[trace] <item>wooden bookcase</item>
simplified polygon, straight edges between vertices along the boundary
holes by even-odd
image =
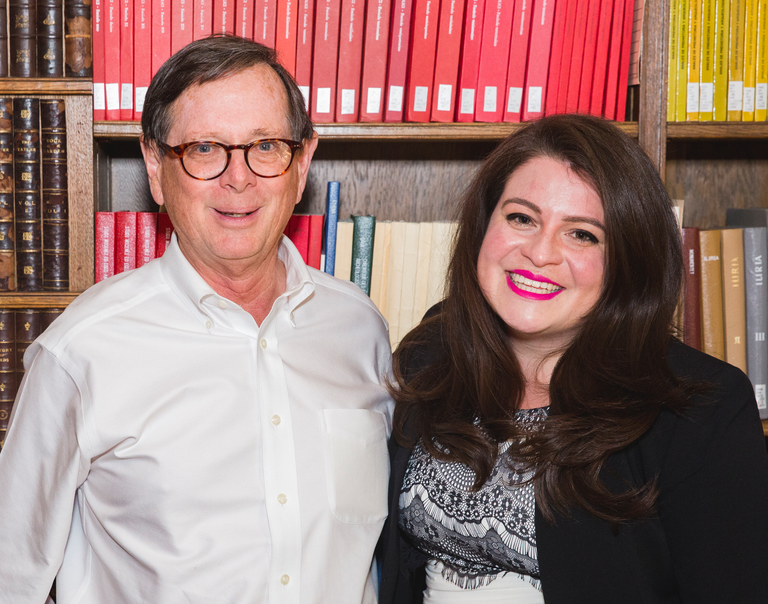
[[[307,189],[297,211],[323,213],[327,180],[341,180],[342,214],[372,214],[383,220],[446,220],[454,218],[458,194],[476,167],[499,140],[521,126],[517,124],[319,124],[317,128],[321,141],[310,172]],[[668,27],[670,0],[646,0],[638,104],[638,121],[618,125],[637,139],[664,177],[673,198],[685,198],[684,225],[704,228],[725,224],[725,208],[768,204],[768,123],[666,122]],[[91,82],[80,80],[5,80],[0,81],[0,92],[9,95],[40,95],[65,96],[67,105],[71,255],[70,268],[72,293],[63,295],[39,294],[0,294],[0,307],[65,305],[93,282],[93,208],[109,208],[104,198],[109,188],[111,149],[128,150],[139,166],[139,124],[127,122],[92,122]]]

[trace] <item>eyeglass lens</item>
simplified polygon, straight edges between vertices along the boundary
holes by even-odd
[[[224,172],[227,166],[227,151],[225,147],[217,143],[203,142],[193,144],[185,149],[182,158],[184,167],[189,174],[196,178],[207,179],[215,178]],[[267,140],[259,141],[247,150],[247,162],[251,170],[259,176],[268,177],[277,176],[286,170],[291,163],[292,151],[289,145],[281,141]]]

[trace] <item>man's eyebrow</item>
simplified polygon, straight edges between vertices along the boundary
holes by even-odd
[[[504,201],[502,205],[502,210],[511,204],[521,205],[541,215],[541,208],[537,205],[527,200],[521,198],[513,197]],[[585,223],[590,224],[600,229],[605,232],[605,226],[599,221],[593,218],[578,216],[568,216],[563,218],[563,222],[574,223]]]

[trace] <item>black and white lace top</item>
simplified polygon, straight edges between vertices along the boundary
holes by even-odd
[[[533,482],[524,482],[532,477],[532,471],[519,473],[511,467],[505,455],[510,443],[501,443],[499,450],[499,458],[487,482],[476,493],[471,490],[476,475],[469,467],[457,462],[445,462],[432,458],[420,442],[414,447],[406,472],[399,499],[399,526],[412,545],[432,558],[443,563],[443,577],[462,588],[471,589],[486,585],[502,573],[514,572],[527,576],[532,584],[540,589],[534,518],[535,506]],[[516,417],[518,422],[537,423],[545,419],[549,410],[544,408],[518,410]]]

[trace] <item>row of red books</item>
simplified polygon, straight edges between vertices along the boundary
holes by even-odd
[[[215,33],[232,33],[276,48],[279,59],[301,87],[313,122],[510,122],[525,121],[553,113],[578,112],[624,120],[635,0],[396,0],[119,0],[94,0],[94,120],[140,120],[144,99],[151,77],[169,56],[193,40]]]
[[[121,272],[142,266],[154,258],[162,256],[170,241],[173,228],[167,213],[145,212],[95,212],[95,279],[96,283]]]

